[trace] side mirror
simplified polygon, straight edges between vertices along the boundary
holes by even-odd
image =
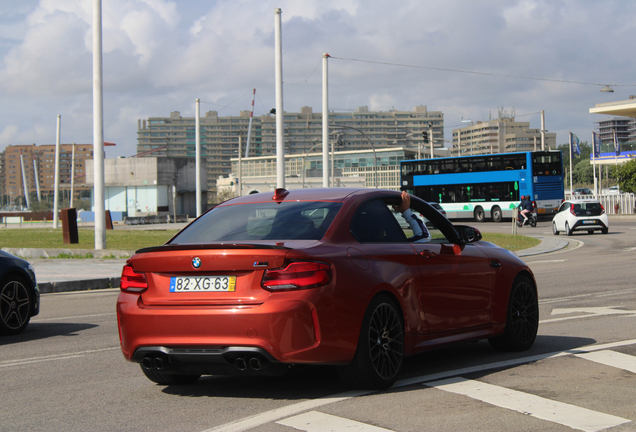
[[[475,228],[468,226],[460,225],[456,227],[458,231],[460,239],[463,243],[470,243],[482,240],[481,232]]]

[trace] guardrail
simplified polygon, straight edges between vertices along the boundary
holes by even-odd
[[[624,193],[625,194],[608,194],[595,196],[593,195],[576,195],[566,194],[565,199],[598,199],[605,209],[607,214],[636,214],[636,195]]]

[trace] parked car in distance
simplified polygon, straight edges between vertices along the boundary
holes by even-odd
[[[590,189],[586,188],[577,188],[573,191],[572,195],[593,195],[593,193]]]
[[[587,231],[590,235],[596,231],[600,231],[604,234],[608,234],[609,219],[602,205],[598,200],[592,199],[572,199],[563,201],[553,218],[552,224],[553,234],[558,235],[561,231],[571,236],[574,231]]]
[[[620,190],[619,186],[611,186],[608,193],[613,195],[616,194],[620,194]]]
[[[537,287],[532,271],[514,253],[482,240],[478,229],[453,224],[428,203],[411,196],[410,211],[422,217],[416,225],[425,232],[418,234],[398,223],[403,214],[393,212],[393,206],[401,203],[400,192],[375,189],[333,188],[282,190],[238,197],[217,205],[174,236],[165,245],[138,250],[123,268],[116,310],[122,352],[126,360],[138,363],[148,379],[162,385],[194,383],[201,375],[278,375],[296,365],[333,365],[341,378],[349,387],[379,389],[390,387],[399,375],[404,357],[454,342],[488,340],[495,349],[516,351],[527,350],[534,342],[539,324]]]
[[[433,202],[429,202],[429,204],[439,212],[446,217],[447,216],[446,212],[439,203]]]
[[[39,314],[40,296],[33,267],[26,261],[11,254],[0,250],[0,335],[15,335],[23,331],[29,323],[31,317]]]

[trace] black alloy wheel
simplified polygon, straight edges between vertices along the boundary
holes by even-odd
[[[372,300],[365,313],[357,349],[353,361],[348,365],[337,368],[342,380],[348,384],[357,388],[370,389],[384,389],[390,387],[395,381],[403,365],[404,349],[404,326],[401,311],[390,298],[380,294]]]
[[[539,311],[537,295],[533,284],[526,276],[518,276],[513,284],[510,294],[505,331],[502,335],[489,339],[489,341],[494,348],[507,351],[523,351],[528,349],[533,345],[538,331],[539,319]]]
[[[20,278],[15,276],[11,276],[3,280],[0,286],[0,334],[13,335],[20,333],[25,329],[30,320],[31,304],[31,298],[26,283]]]

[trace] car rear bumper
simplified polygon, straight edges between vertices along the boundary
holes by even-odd
[[[608,222],[599,216],[598,218],[585,219],[579,220],[572,226],[571,230],[583,230],[581,231],[590,230],[603,230],[608,228]],[[592,224],[588,222],[593,221]]]
[[[352,358],[355,351],[355,340],[348,344],[338,341],[333,324],[321,326],[321,322],[333,323],[333,313],[328,306],[315,306],[321,294],[308,290],[273,294],[268,300],[260,305],[240,306],[148,306],[143,304],[139,295],[121,292],[117,304],[117,312],[120,340],[124,357],[129,361],[142,362],[149,352],[156,352],[156,356],[168,358],[176,364],[200,364],[233,365],[238,357],[250,357],[258,355],[270,363],[347,363]]]

